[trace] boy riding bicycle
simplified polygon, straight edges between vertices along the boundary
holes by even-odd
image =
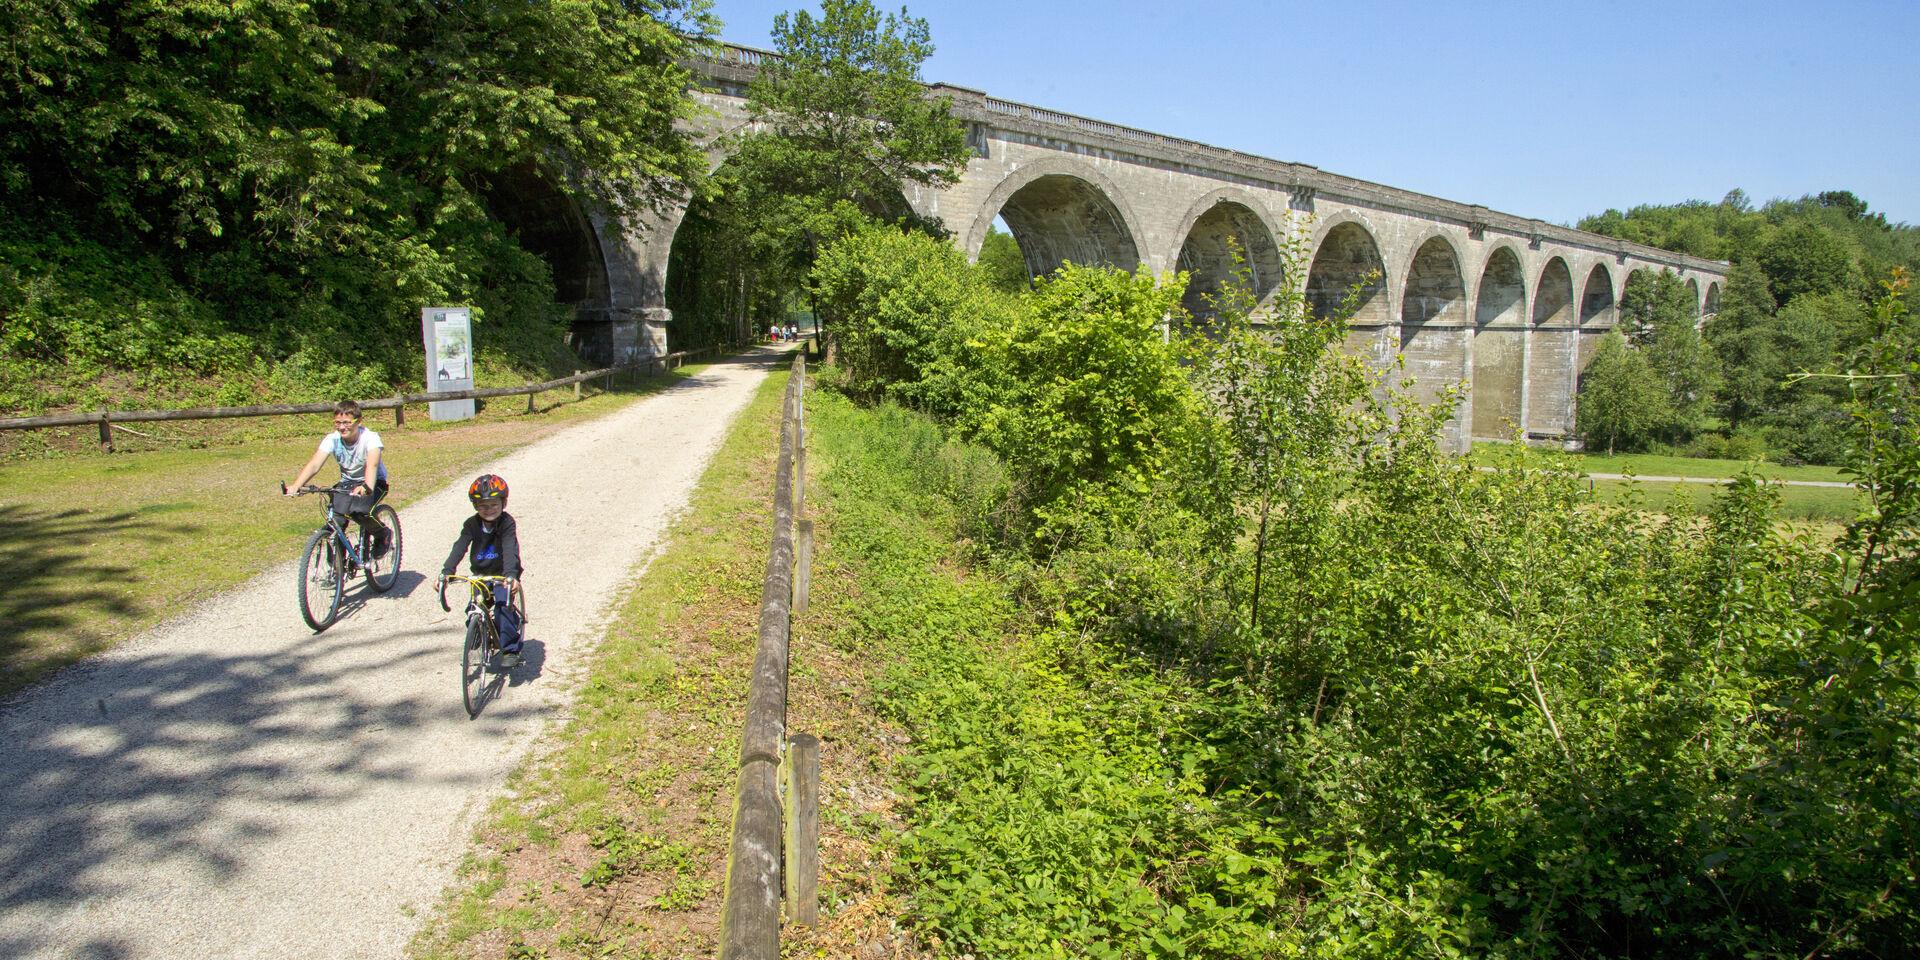
[[[516,521],[505,510],[508,488],[504,479],[492,474],[485,474],[475,479],[469,487],[469,498],[476,513],[464,521],[460,534],[443,565],[440,586],[444,587],[446,577],[456,571],[462,553],[467,551],[470,571],[474,575],[504,576],[507,582],[493,584],[492,599],[502,650],[501,667],[510,669],[520,663],[522,630],[518,612],[511,601],[522,571]]]
[[[333,496],[333,506],[336,513],[351,517],[372,540],[374,558],[384,557],[390,545],[390,532],[371,518],[370,511],[389,492],[388,475],[383,458],[383,444],[378,434],[362,425],[362,413],[356,401],[344,400],[335,405],[333,420],[335,430],[322,439],[316,451],[292,483],[285,487],[287,497],[299,496],[299,487],[306,485],[331,457],[339,465],[340,479]]]

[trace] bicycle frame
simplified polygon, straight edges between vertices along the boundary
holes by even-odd
[[[365,566],[367,559],[356,546],[353,538],[347,534],[345,518],[334,509],[332,493],[344,489],[339,486],[328,488],[308,486],[301,488],[301,492],[322,493],[329,494],[322,499],[322,511],[324,515],[323,529],[329,529],[334,534],[332,538],[343,550],[342,556],[353,566]]]

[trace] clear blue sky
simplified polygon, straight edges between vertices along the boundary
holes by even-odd
[[[1738,186],[1757,202],[1833,189],[1850,189],[1893,221],[1920,224],[1920,0],[1881,2],[1553,2],[1300,2],[1236,0],[1067,4],[1037,0],[920,0],[907,10],[929,22],[936,49],[923,78],[976,88],[995,96],[1275,158],[1561,224],[1612,207],[1718,198]],[[767,49],[774,14],[802,6],[800,0],[714,0],[725,40]]]

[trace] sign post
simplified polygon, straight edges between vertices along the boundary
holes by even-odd
[[[471,331],[471,309],[467,307],[427,307],[422,309],[422,331],[426,362],[426,386],[429,393],[473,389],[473,343]],[[437,421],[467,419],[475,414],[475,405],[472,399],[446,401],[434,401],[429,404],[430,418]]]

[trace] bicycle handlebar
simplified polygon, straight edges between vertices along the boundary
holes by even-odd
[[[439,602],[444,612],[450,612],[451,608],[446,599],[446,585],[452,581],[459,581],[471,584],[479,584],[503,582],[509,582],[510,578],[499,575],[489,575],[467,576],[456,574],[443,575],[439,580],[438,589]]]

